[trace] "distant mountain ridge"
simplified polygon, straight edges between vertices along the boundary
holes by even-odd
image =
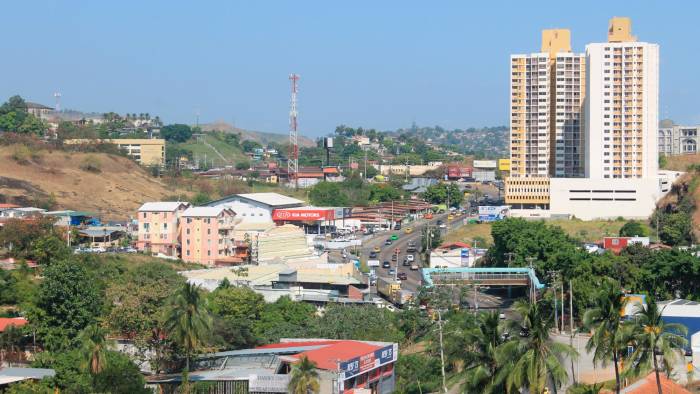
[[[240,133],[243,140],[251,140],[266,145],[271,142],[279,144],[284,144],[288,143],[288,135],[270,132],[266,132],[244,129],[236,127],[224,121],[215,121],[215,122],[199,125],[203,131],[222,131],[228,133]],[[299,136],[298,142],[301,147],[312,147],[317,145],[313,139],[304,136]]]

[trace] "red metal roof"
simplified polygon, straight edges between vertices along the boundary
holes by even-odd
[[[621,392],[625,394],[638,394],[657,393],[657,387],[655,373],[653,372],[637,382],[623,389]],[[691,392],[675,382],[667,378],[665,373],[662,372],[659,374],[661,387],[662,387],[663,393],[672,394],[691,394]]]
[[[348,340],[329,340],[325,341],[292,342],[266,345],[259,347],[265,349],[327,345],[320,348],[303,352],[292,356],[298,360],[304,356],[315,363],[318,369],[331,370],[337,370],[339,361],[346,361],[374,352],[382,347],[363,342]]]
[[[465,248],[470,248],[472,247],[468,244],[463,242],[456,242],[452,243],[445,243],[439,246],[440,249],[446,249]]]
[[[13,204],[5,203],[0,203],[0,209],[18,208],[21,206]]]
[[[19,317],[15,318],[0,318],[0,332],[4,332],[6,328],[10,326],[21,327],[27,324],[28,323],[27,319],[26,319],[22,317]]]

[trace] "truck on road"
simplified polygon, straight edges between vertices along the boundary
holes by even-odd
[[[412,297],[412,293],[406,290],[402,290],[400,282],[397,282],[392,279],[379,277],[376,284],[378,293],[384,296],[388,300],[394,304],[398,306],[402,306],[409,302]]]

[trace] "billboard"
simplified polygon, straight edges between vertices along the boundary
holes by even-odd
[[[335,209],[273,209],[272,220],[275,221],[305,221],[328,220],[333,220],[335,217]]]
[[[340,381],[349,379],[365,372],[379,367],[397,360],[398,352],[398,344],[392,344],[376,350],[371,353],[345,361],[339,363],[340,377]]]
[[[468,178],[472,176],[472,167],[459,166],[455,165],[451,165],[447,167],[447,177],[452,179],[457,178]]]
[[[499,159],[498,162],[498,169],[501,171],[510,171],[510,163],[511,165],[510,159]]]
[[[501,206],[479,206],[478,213],[479,211],[479,220],[483,222],[491,222],[501,220],[509,216],[510,205],[503,205]]]
[[[497,167],[497,161],[495,160],[474,160],[473,163],[473,168],[490,169],[496,169]]]

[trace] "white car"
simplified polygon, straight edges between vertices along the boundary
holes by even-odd
[[[438,226],[440,229],[444,229],[448,227],[445,225],[447,224],[443,223]]]
[[[415,260],[414,255],[410,254],[409,254],[405,256],[407,257],[406,258],[408,262],[413,262]]]

